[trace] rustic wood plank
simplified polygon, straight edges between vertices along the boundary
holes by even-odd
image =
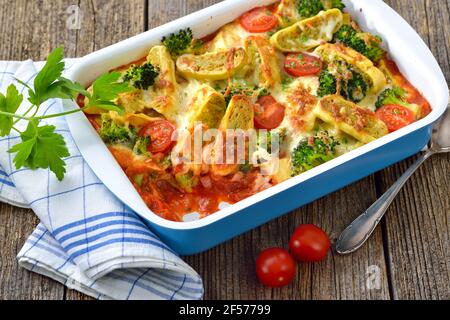
[[[450,253],[449,238],[450,198],[450,155],[441,155],[430,159],[414,176],[402,191],[389,211],[384,224],[393,290],[393,299],[450,299],[450,268],[449,259]],[[450,48],[449,1],[393,1],[386,1],[406,18],[429,45],[444,70],[447,80],[450,80],[450,63],[449,58]],[[418,157],[414,157],[380,173],[377,177],[382,193],[391,186],[395,181],[413,162]]]
[[[5,300],[19,300],[23,299],[30,300],[55,299],[63,299],[64,287],[58,284],[50,279],[28,271],[19,267],[16,258],[17,255],[30,234],[38,223],[38,219],[28,210],[14,208],[4,204],[0,204],[0,233],[1,237],[0,250],[0,299]]]

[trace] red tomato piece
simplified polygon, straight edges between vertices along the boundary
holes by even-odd
[[[242,15],[240,19],[240,22],[243,28],[249,32],[256,33],[260,33],[267,32],[271,30],[276,27],[278,23],[277,19],[273,13],[269,9],[265,7],[260,7],[252,10]]]
[[[409,109],[405,107],[397,105],[385,105],[379,109],[376,113],[377,117],[381,120],[388,126],[389,132],[393,132],[405,127],[414,122],[415,118],[414,113]]]
[[[321,72],[322,68],[322,61],[318,58],[314,56],[308,54],[302,53],[291,53],[286,57],[285,64],[285,69],[287,73],[295,77],[299,77],[306,76],[315,75]]]
[[[257,275],[260,281],[266,286],[272,288],[277,288],[285,286],[291,283],[295,276],[296,272],[296,263],[288,251],[280,248],[272,248],[262,252],[257,259],[256,266]]]
[[[321,261],[325,259],[331,247],[331,243],[326,233],[321,229],[314,225],[309,224],[307,225],[303,225],[296,229],[290,241],[289,247],[291,252],[296,259],[301,262],[317,262]]]
[[[159,153],[165,153],[169,151],[173,147],[174,143],[172,140],[172,136],[176,129],[173,124],[166,120],[157,120],[150,123],[139,131],[139,135],[142,137],[149,137],[148,151],[154,154]]]
[[[276,128],[280,126],[284,119],[285,115],[285,107],[279,103],[271,96],[262,96],[257,102],[255,109],[255,127],[258,129],[262,129],[271,130]]]

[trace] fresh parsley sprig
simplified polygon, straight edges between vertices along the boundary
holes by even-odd
[[[13,130],[20,134],[21,142],[14,146],[8,152],[15,155],[14,162],[17,169],[25,167],[31,169],[50,169],[60,181],[64,178],[66,171],[66,164],[64,159],[70,155],[63,136],[56,131],[56,127],[51,125],[40,125],[41,120],[59,117],[83,111],[89,108],[94,107],[109,111],[115,111],[123,115],[124,109],[114,102],[119,94],[135,90],[122,80],[122,74],[118,72],[113,72],[102,75],[92,84],[92,91],[86,89],[78,83],[72,81],[62,76],[65,66],[63,59],[63,48],[61,47],[53,51],[49,56],[45,65],[37,75],[32,87],[16,78],[17,82],[28,88],[28,97],[31,107],[23,113],[17,113],[24,99],[15,85],[11,84],[8,88],[6,94],[0,93],[0,136],[9,136]],[[68,112],[38,116],[40,107],[47,101],[56,98],[70,100],[74,100],[80,94],[88,98],[85,106]],[[28,122],[25,131],[21,131],[16,125],[21,121]]]

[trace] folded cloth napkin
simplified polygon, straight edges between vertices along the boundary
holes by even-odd
[[[63,181],[59,182],[50,170],[40,170],[16,169],[12,161],[13,156],[7,152],[13,145],[19,142],[17,134],[8,137],[0,138],[0,201],[21,207],[32,208],[42,222],[29,238],[18,256],[20,266],[54,279],[73,289],[99,299],[179,300],[190,299],[201,299],[203,295],[203,286],[200,276],[147,228],[140,218],[116,198],[98,179],[83,159],[71,136],[64,118],[54,118],[42,123],[56,126],[58,132],[63,135],[68,146],[71,156],[66,159],[67,173]],[[15,78],[31,84],[43,63],[26,62],[0,62],[0,92],[5,92],[10,83],[15,83],[26,97],[27,90],[16,82]],[[60,100],[52,100],[42,105],[39,115],[51,114],[61,112],[62,108]],[[67,59],[65,68],[70,68],[76,61]],[[20,110],[28,109],[25,102]],[[25,124],[17,123],[22,129]]]

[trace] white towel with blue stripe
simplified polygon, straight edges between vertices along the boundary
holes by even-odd
[[[20,266],[49,277],[62,283],[68,287],[99,299],[180,300],[192,300],[201,299],[203,295],[203,285],[200,276],[175,253],[158,239],[145,225],[140,218],[122,203],[102,184],[84,161],[71,136],[64,118],[48,119],[47,124],[55,125],[58,132],[64,135],[71,156],[65,160],[67,164],[67,173],[63,181],[59,182],[53,174],[47,170],[32,171],[27,169],[16,170],[12,161],[12,155],[7,152],[13,145],[19,142],[18,135],[0,138],[0,201],[19,207],[31,208],[40,219],[41,223],[29,238],[18,256]],[[13,81],[26,97],[27,91],[14,80],[18,79],[31,84],[43,63],[23,62],[0,62],[0,92],[6,92],[6,89]],[[60,100],[52,100],[41,106],[40,115],[62,112]],[[65,67],[70,68],[76,61],[67,59]],[[27,108],[24,102],[22,110]]]

